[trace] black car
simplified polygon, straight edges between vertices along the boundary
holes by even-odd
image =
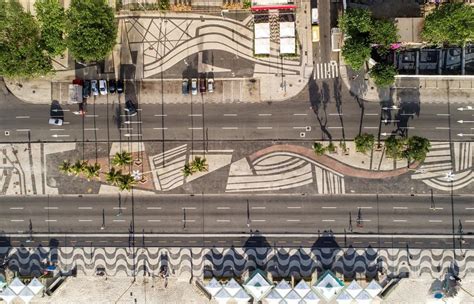
[[[116,83],[115,79],[112,79],[108,81],[109,91],[111,94],[115,93],[116,89]]]
[[[83,85],[82,92],[83,98],[87,98],[90,97],[91,91],[91,82],[88,80],[84,80]]]
[[[124,92],[124,85],[123,80],[118,80],[116,84],[116,89],[117,93],[121,94],[122,93]]]
[[[131,116],[133,116],[137,114],[137,110],[135,105],[131,100],[127,100],[125,104],[125,108],[124,110]]]
[[[183,79],[182,84],[182,94],[184,95],[188,95],[189,91],[189,83],[188,79]]]

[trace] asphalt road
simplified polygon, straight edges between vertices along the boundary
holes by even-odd
[[[343,240],[347,246],[348,237],[351,244],[371,245],[400,246],[400,242],[409,242],[412,247],[442,247],[452,248],[452,234],[454,228],[456,244],[461,233],[465,238],[464,248],[474,247],[472,239],[474,230],[474,209],[472,205],[473,196],[453,196],[454,218],[451,213],[451,196],[434,196],[432,204],[430,196],[351,195],[341,196],[261,195],[244,197],[231,195],[218,196],[214,195],[190,196],[186,195],[128,196],[108,196],[0,197],[2,209],[2,219],[0,229],[4,235],[11,235],[15,241],[25,241],[32,235],[34,240],[46,242],[53,237],[86,244],[92,242],[127,245],[129,233],[134,231],[136,238],[143,235],[148,241],[149,246],[167,244],[195,246],[207,240],[213,246],[246,242],[252,238],[260,244],[271,241],[261,239],[261,235],[278,244],[290,244],[315,243],[319,236],[325,236],[325,242],[335,237],[338,243]],[[398,245],[394,244],[392,238],[396,239]]]
[[[402,103],[394,109],[375,103],[366,103],[361,106],[351,96],[338,106],[333,101],[321,107],[315,112],[308,101],[295,101],[253,104],[240,103],[236,104],[205,104],[205,97],[190,104],[140,105],[138,115],[130,117],[123,112],[123,100],[117,96],[111,96],[109,105],[93,105],[93,99],[89,100],[88,113],[84,116],[74,115],[72,111],[77,111],[77,105],[63,106],[62,113],[54,112],[64,117],[65,124],[61,126],[48,125],[50,110],[49,105],[38,105],[26,104],[16,101],[0,100],[0,104],[5,105],[5,109],[0,112],[0,142],[57,141],[158,140],[197,140],[201,139],[214,140],[282,140],[303,139],[300,133],[304,131],[304,139],[353,139],[360,131],[380,135],[382,139],[394,132],[406,132],[410,135],[421,135],[432,140],[449,140],[449,133],[451,129],[452,140],[471,140],[474,136],[474,110],[466,110],[466,106],[441,104]]]

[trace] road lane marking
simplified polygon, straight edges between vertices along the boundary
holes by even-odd
[[[287,209],[301,209],[301,206],[287,206]]]
[[[236,130],[239,128],[237,127],[222,127],[223,130]]]
[[[202,130],[202,127],[191,127],[189,128],[187,129],[189,130]]]
[[[438,113],[435,115],[440,116],[450,116],[450,114],[444,113]]]
[[[223,116],[230,117],[237,116],[237,114],[223,114]]]
[[[165,127],[161,128],[162,127],[155,127],[152,129],[157,130],[166,130],[169,128]]]
[[[92,222],[92,220],[88,219],[80,219],[77,221],[82,222]]]
[[[28,119],[31,117],[29,116],[16,116],[16,119]]]
[[[153,116],[158,117],[165,117],[168,115],[166,114],[156,114]]]
[[[266,220],[264,219],[253,219],[250,221],[255,222],[266,222]]]
[[[343,113],[330,113],[329,116],[343,116]]]
[[[99,128],[84,128],[84,131],[95,131],[99,130]]]
[[[268,130],[274,128],[272,127],[257,127],[257,129],[262,130]]]
[[[22,210],[25,208],[23,207],[11,207],[8,209],[13,210]]]
[[[367,219],[360,219],[357,221],[364,222],[371,222],[371,220]]]
[[[193,220],[189,219],[191,220],[186,219],[185,221],[183,218],[182,222],[194,222],[197,220]]]
[[[324,209],[337,209],[337,207],[329,206],[324,206],[320,208]]]
[[[58,128],[56,129],[57,128],[52,128],[52,129],[49,130],[52,131],[63,131],[66,130],[62,128]]]
[[[393,222],[407,222],[407,220],[399,219],[394,219]]]
[[[429,220],[430,223],[437,223],[442,222],[442,220]]]
[[[434,129],[439,130],[448,130],[451,128],[449,127],[437,127]]]
[[[161,222],[161,220],[157,219],[150,219],[146,221],[150,222]]]
[[[393,209],[401,209],[404,210],[409,208],[407,207],[400,207],[394,206]]]
[[[333,127],[327,127],[327,129],[341,129],[344,127],[340,126],[337,126]]]
[[[322,220],[322,222],[335,222],[335,220],[333,219],[326,219]]]
[[[183,207],[180,209],[194,210],[197,208],[195,207]]]
[[[202,117],[202,114],[188,114],[189,117]]]
[[[258,114],[258,116],[272,116],[272,114],[268,113],[261,113],[263,114]]]
[[[125,222],[125,220],[123,219],[114,219],[113,222]]]
[[[32,130],[28,129],[18,129],[15,131],[20,132],[29,132]]]
[[[465,210],[474,210],[474,207],[466,207]]]
[[[474,220],[465,220],[466,223],[473,223],[474,221]]]
[[[373,209],[373,207],[369,206],[363,206],[359,207],[356,208],[360,209]]]
[[[60,208],[56,207],[44,207],[44,209],[49,210],[56,210]]]
[[[125,210],[128,208],[126,207],[113,207],[113,210]]]
[[[266,209],[266,207],[264,206],[255,206],[250,208],[253,210],[254,209]]]
[[[79,210],[89,210],[93,209],[93,207],[78,207]]]
[[[22,219],[13,219],[9,221],[13,222],[24,222],[24,220]]]
[[[298,219],[288,219],[285,221],[290,222],[300,222],[300,220]]]
[[[227,219],[223,220],[219,220],[219,219],[215,221],[220,222],[229,222],[231,221]]]
[[[303,130],[307,128],[305,127],[293,127],[293,129],[303,129]]]
[[[374,113],[365,113],[364,116],[377,116],[380,114]]]
[[[45,222],[57,222],[57,220],[53,219],[46,219]]]
[[[226,210],[230,209],[230,207],[217,207],[218,210]]]
[[[378,127],[372,127],[364,126],[364,129],[378,129]]]
[[[297,116],[306,116],[309,114],[305,113],[295,113],[292,115]]]
[[[150,210],[160,210],[163,208],[161,207],[148,207],[145,209]]]
[[[444,208],[442,207],[437,207],[433,208],[433,210],[444,210]]]
[[[99,115],[93,114],[87,114],[84,116],[89,118],[90,116],[90,118],[99,117]]]

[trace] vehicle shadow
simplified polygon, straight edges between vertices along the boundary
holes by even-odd
[[[58,100],[53,100],[50,107],[50,117],[55,118],[63,119],[64,121],[64,111],[61,106]]]

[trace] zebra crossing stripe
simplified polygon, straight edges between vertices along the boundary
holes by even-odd
[[[337,62],[333,61],[332,61],[328,63],[318,63],[313,70],[313,79],[328,79],[335,78],[339,77],[339,74]]]

